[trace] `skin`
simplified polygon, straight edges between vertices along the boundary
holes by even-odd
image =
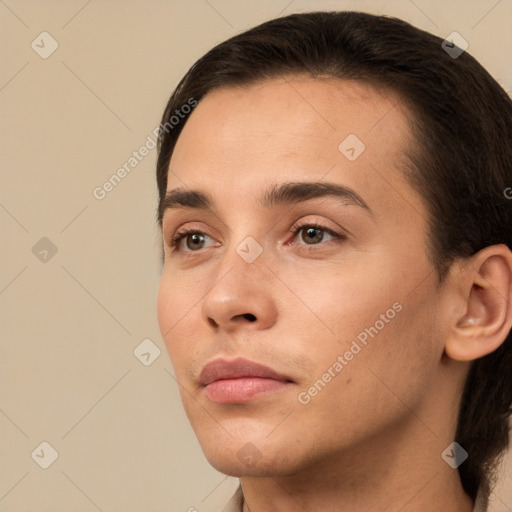
[[[167,210],[162,221],[165,257],[158,297],[158,320],[175,372],[186,412],[208,461],[222,473],[240,477],[246,502],[244,509],[252,512],[293,511],[472,511],[473,503],[463,491],[458,474],[440,455],[454,439],[460,397],[471,360],[491,352],[503,341],[512,323],[510,306],[502,307],[510,293],[511,256],[505,246],[494,246],[464,262],[456,262],[441,285],[427,253],[427,211],[420,195],[407,183],[401,170],[404,152],[412,144],[406,110],[396,96],[361,83],[296,77],[236,88],[216,89],[201,100],[185,125],[171,158],[167,191],[180,187],[207,191],[214,201],[213,209],[181,208]],[[221,404],[210,401],[198,379],[204,364],[220,356],[229,360],[239,356],[259,362],[289,376],[295,382],[285,388],[245,403]],[[372,211],[347,201],[325,197],[267,208],[259,204],[259,196],[271,185],[290,181],[332,182],[356,190]],[[299,403],[298,394],[308,390],[351,346],[353,341],[398,302],[402,309],[355,355],[307,404]],[[321,241],[311,242],[305,229],[294,235],[289,230],[299,223],[315,222],[347,238],[339,242],[323,230],[316,233]],[[349,161],[337,147],[350,134],[356,134],[367,148],[355,161]],[[186,238],[173,248],[169,243],[179,228],[191,228],[205,235],[200,251]],[[235,250],[250,235],[264,250],[256,260],[248,264]],[[252,454],[252,464],[239,454]]]

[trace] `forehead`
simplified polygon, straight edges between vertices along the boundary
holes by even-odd
[[[382,188],[381,180],[392,182],[398,180],[404,185],[402,173],[398,170],[407,147],[411,142],[407,111],[398,96],[387,90],[381,90],[361,82],[321,79],[297,76],[264,81],[246,86],[220,88],[209,93],[201,100],[189,118],[177,142],[170,164],[167,190],[179,187],[208,188],[214,196],[228,190],[238,190],[241,196],[252,197],[255,190],[265,188],[270,183],[300,179],[337,181],[367,194]]]

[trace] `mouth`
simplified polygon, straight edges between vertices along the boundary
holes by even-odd
[[[211,401],[219,403],[242,403],[251,401],[261,396],[282,390],[292,385],[294,381],[289,377],[261,364],[242,358],[238,358],[229,362],[223,359],[216,359],[207,364],[201,372],[199,380],[204,389],[207,396]]]

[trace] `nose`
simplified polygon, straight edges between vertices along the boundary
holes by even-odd
[[[273,274],[266,267],[263,255],[251,263],[247,262],[233,249],[220,260],[209,284],[209,290],[204,297],[202,304],[202,318],[215,330],[221,329],[227,332],[231,332],[240,329],[262,330],[270,328],[277,321],[277,307],[272,284]]]

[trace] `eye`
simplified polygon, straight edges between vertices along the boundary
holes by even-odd
[[[323,242],[328,242],[333,241],[338,243],[346,240],[346,236],[336,232],[326,227],[316,223],[307,223],[294,226],[290,231],[295,235],[301,233],[300,239],[305,243],[300,245],[318,245]],[[332,239],[325,241],[326,233]]]
[[[303,243],[296,244],[303,248],[316,245],[325,244],[331,242],[336,243],[340,243],[346,240],[346,236],[336,232],[320,224],[308,222],[295,226],[289,230],[296,238],[299,233],[302,233],[300,237]],[[178,230],[172,239],[169,245],[176,251],[186,253],[200,252],[200,250],[208,247],[206,244],[208,240],[213,241],[211,237],[198,229],[190,228],[185,228],[181,230]],[[220,244],[216,242],[212,246],[219,246]],[[326,236],[331,237],[326,240]]]
[[[213,240],[213,239],[204,233],[196,229],[184,229],[178,231],[172,239],[170,245],[176,250],[184,252],[195,252],[198,250],[203,249],[205,245],[205,241],[208,239]],[[182,245],[185,245],[186,249],[183,249]]]

